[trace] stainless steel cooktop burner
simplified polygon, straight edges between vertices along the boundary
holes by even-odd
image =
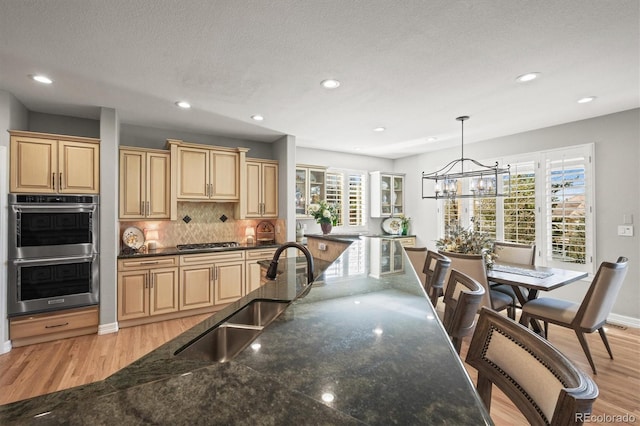
[[[239,242],[213,242],[209,243],[205,243],[189,244],[177,245],[176,248],[181,251],[190,250],[212,249],[219,248],[231,248],[240,246]]]

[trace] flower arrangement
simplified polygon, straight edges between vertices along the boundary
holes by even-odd
[[[408,233],[411,218],[406,216],[402,213],[399,217],[401,224],[402,231],[402,235],[407,235]]]
[[[496,255],[494,252],[494,240],[485,232],[477,231],[472,228],[467,229],[459,225],[455,225],[449,229],[446,236],[436,241],[436,247],[440,250],[448,252],[468,254],[483,254],[488,268],[492,268]]]
[[[323,200],[318,203],[314,204],[310,204],[309,208],[309,212],[313,217],[317,223],[322,224],[322,223],[329,224],[335,226],[337,222],[338,216],[338,208],[333,204],[327,203],[326,200]]]

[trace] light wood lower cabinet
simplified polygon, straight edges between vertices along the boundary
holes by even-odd
[[[271,248],[269,249],[263,249],[247,250],[246,255],[246,294],[259,288],[264,282],[261,278],[261,266],[257,263],[260,261],[266,261],[272,259],[277,249],[275,248]],[[281,258],[285,258],[285,253],[283,253]]]
[[[400,244],[404,247],[415,247],[416,243],[416,237],[411,236],[413,237],[405,237],[397,238],[396,240],[400,242]]]
[[[244,251],[239,250],[217,253],[210,253],[187,255],[180,256],[180,309],[183,310],[199,308],[230,303],[238,299],[244,295],[245,259]]]
[[[90,307],[69,309],[54,312],[23,316],[10,319],[10,337],[13,347],[17,347],[65,338],[89,334],[97,333],[99,321],[98,306],[92,306]]]
[[[122,321],[175,312],[179,310],[178,295],[178,261],[176,256],[149,258],[136,260],[122,259],[118,262],[118,320]]]

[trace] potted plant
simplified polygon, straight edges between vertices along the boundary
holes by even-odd
[[[328,234],[331,232],[332,226],[336,225],[338,217],[338,208],[333,204],[327,203],[326,200],[323,200],[318,203],[314,204],[310,204],[309,209],[310,213],[316,221],[316,222],[320,224],[323,234]]]
[[[497,255],[494,252],[494,240],[487,233],[475,230],[472,228],[465,228],[459,225],[455,225],[449,229],[446,236],[436,241],[436,246],[440,251],[467,254],[483,254],[487,268],[491,268]]]

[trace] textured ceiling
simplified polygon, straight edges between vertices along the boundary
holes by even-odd
[[[299,146],[395,158],[459,144],[460,130],[457,115],[471,115],[465,126],[465,142],[472,142],[636,108],[640,105],[640,17],[638,0],[418,0],[56,0],[0,0],[0,89],[11,92],[31,111],[97,118],[100,106],[116,108],[123,123],[271,141],[283,134],[295,135]],[[55,81],[50,87],[33,83],[27,75],[44,72]],[[542,73],[541,78],[527,84],[516,83],[516,76],[533,71]],[[320,86],[321,79],[335,78],[341,81],[339,89],[328,91]],[[191,110],[179,110],[173,103],[183,99],[193,104]],[[577,98],[597,95],[595,103],[576,104]],[[259,124],[249,116],[260,113],[266,118]],[[372,132],[378,126],[386,127],[386,132]]]

